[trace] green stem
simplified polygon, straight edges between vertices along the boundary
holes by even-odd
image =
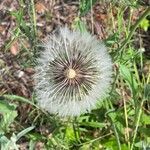
[[[36,38],[36,32],[37,34],[36,27],[36,16],[34,4],[34,0],[31,0],[31,4],[33,17],[33,20],[34,32]]]
[[[129,7],[129,16],[128,21],[129,19],[127,29],[127,34],[126,34],[128,37],[130,30],[132,18],[132,7]]]
[[[94,139],[83,143],[78,144],[78,146],[82,146],[88,144],[94,143],[94,142],[109,136],[113,134],[112,132],[111,132],[107,134]]]
[[[79,133],[77,121],[77,117],[75,117],[73,121],[73,127],[74,135],[76,139],[77,142],[80,142],[79,135]],[[76,126],[77,126],[77,127],[76,128]]]
[[[109,118],[114,130],[114,132],[116,139],[118,147],[118,150],[121,150],[121,145],[119,137],[116,126],[114,122],[113,117],[110,115],[108,115]],[[105,104],[107,110],[110,110],[110,107],[113,111],[114,108],[111,102],[112,101],[106,101]],[[108,102],[109,102],[109,103],[108,104]],[[110,112],[109,111],[109,113],[110,113]]]
[[[119,137],[115,124],[112,122],[113,128],[114,128],[114,132],[117,142],[118,146],[118,150],[121,150],[121,145]]]
[[[14,95],[5,94],[1,96],[2,98],[13,101],[17,101],[26,103],[31,105],[32,106],[33,106],[38,110],[42,111],[45,115],[48,115],[48,113],[41,109],[38,105],[34,104],[35,103],[30,100],[20,96]]]
[[[121,84],[121,85],[122,89],[121,91],[123,99],[124,106],[124,110],[125,122],[127,131],[125,135],[125,140],[126,140],[128,144],[128,148],[130,149],[129,135],[128,127],[129,129],[128,122],[128,118],[127,109],[125,97],[125,94],[123,90],[125,89],[123,89],[124,87],[122,85],[122,84]],[[123,79],[121,79],[121,82],[122,83],[123,83]]]
[[[144,100],[144,98],[141,103],[139,111],[137,120],[136,125],[134,132],[133,139],[131,147],[131,150],[133,150],[133,148],[135,140],[137,133],[137,129],[138,131],[139,124],[141,117],[142,112],[142,108]]]
[[[122,58],[122,53],[123,55],[122,50],[125,46],[126,46],[133,35],[136,29],[144,18],[149,15],[150,11],[150,7],[148,7],[136,22],[131,29],[129,34],[127,38],[127,39],[124,40],[120,48],[116,50],[119,51],[120,51],[121,55],[120,54],[120,58]]]

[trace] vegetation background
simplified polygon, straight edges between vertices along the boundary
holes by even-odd
[[[150,150],[150,59],[150,2],[147,0],[122,0],[118,1],[114,0],[39,0],[0,0],[0,142],[1,150],[84,150]],[[41,49],[41,41],[45,40],[51,32],[60,26],[66,26],[73,29],[77,29],[83,32],[87,31],[96,36],[100,40],[104,41],[113,60],[113,81],[110,93],[107,98],[99,102],[96,109],[90,113],[82,115],[73,119],[68,118],[64,119],[47,113],[40,109],[36,104],[36,97],[33,90],[34,84],[33,77],[34,73],[34,67],[36,64],[36,57],[38,57],[38,53]]]

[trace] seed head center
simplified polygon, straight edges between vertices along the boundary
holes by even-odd
[[[75,78],[76,74],[76,71],[74,69],[70,68],[67,70],[67,76],[70,80],[71,79]]]

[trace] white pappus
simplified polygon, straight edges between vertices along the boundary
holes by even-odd
[[[43,109],[53,114],[57,114],[60,116],[77,116],[83,113],[91,111],[96,105],[97,101],[101,100],[105,95],[107,91],[110,86],[112,71],[112,64],[111,59],[104,44],[88,33],[82,33],[78,31],[70,31],[67,27],[59,29],[58,33],[54,33],[50,35],[49,39],[45,42],[44,46],[45,50],[41,52],[40,56],[37,60],[37,65],[35,68],[36,72],[34,77],[35,81],[35,93],[36,91],[38,105]]]

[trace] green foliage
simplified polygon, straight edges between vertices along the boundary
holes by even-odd
[[[86,22],[84,22],[78,17],[76,18],[75,19],[72,25],[72,27],[73,29],[77,29],[81,31],[79,32],[87,32],[87,27],[85,23]]]
[[[20,29],[20,30],[22,33],[23,34],[28,38],[30,42],[33,42],[35,41],[35,34],[36,34],[32,24],[29,20],[28,24],[27,22],[24,18],[25,13],[23,9],[21,7],[19,10],[11,12],[11,15],[16,18],[16,22],[17,24],[16,29]],[[34,43],[30,43],[32,44]]]
[[[109,47],[113,46],[112,45],[116,44],[119,39],[119,37],[118,33],[114,33],[114,34],[109,36],[106,40],[104,40],[106,45]]]
[[[116,149],[117,150],[118,149],[115,137],[113,137],[108,139],[104,141],[103,140],[104,147],[108,149],[108,150],[112,150]],[[128,148],[126,144],[122,144],[121,146],[121,150],[128,150]]]
[[[88,11],[89,13],[89,9],[90,11],[93,4],[94,5],[97,0],[80,0],[79,7],[80,15],[82,16],[86,14]]]
[[[140,27],[145,31],[147,31],[150,26],[150,21],[147,19],[143,19],[140,24]]]
[[[25,129],[16,135],[15,136],[14,132],[10,138],[9,140],[6,136],[2,135],[0,137],[1,150],[8,150],[12,149],[15,150],[19,150],[19,148],[16,142],[23,136],[27,134],[29,132],[34,129],[33,125],[32,127],[29,127]]]
[[[16,117],[17,116],[16,105],[14,104],[10,104],[5,101],[1,100],[0,103],[0,113],[2,116],[0,119],[0,134],[3,134],[8,132],[9,131],[9,127]]]
[[[149,115],[143,114],[142,114],[141,119],[141,124],[146,125],[150,125],[150,120]]]
[[[130,86],[130,89],[134,95],[138,89],[138,84],[135,78],[134,73],[133,71],[128,69],[125,65],[121,65],[119,66],[120,68],[120,73],[123,78],[128,85],[129,88]]]
[[[80,139],[79,138],[79,134],[77,133],[76,135],[77,137],[75,137],[74,132],[73,126],[72,125],[68,125],[66,129],[66,132],[65,137],[66,141],[70,144],[76,141],[76,138]]]
[[[144,141],[139,141],[141,142],[137,142],[135,145],[135,147],[141,149],[145,150],[149,149],[150,144],[148,144],[148,143]]]
[[[150,84],[146,84],[144,87],[144,98],[148,100],[150,100]]]
[[[14,95],[4,94],[6,95],[3,95],[4,98],[8,100],[17,101],[18,101],[22,102],[27,103],[37,108],[38,109],[40,108],[30,100],[29,100],[25,98],[20,96]]]
[[[86,127],[98,128],[102,128],[106,126],[106,124],[104,123],[97,122],[91,121],[89,122],[81,122],[80,125],[85,127],[88,126]]]

